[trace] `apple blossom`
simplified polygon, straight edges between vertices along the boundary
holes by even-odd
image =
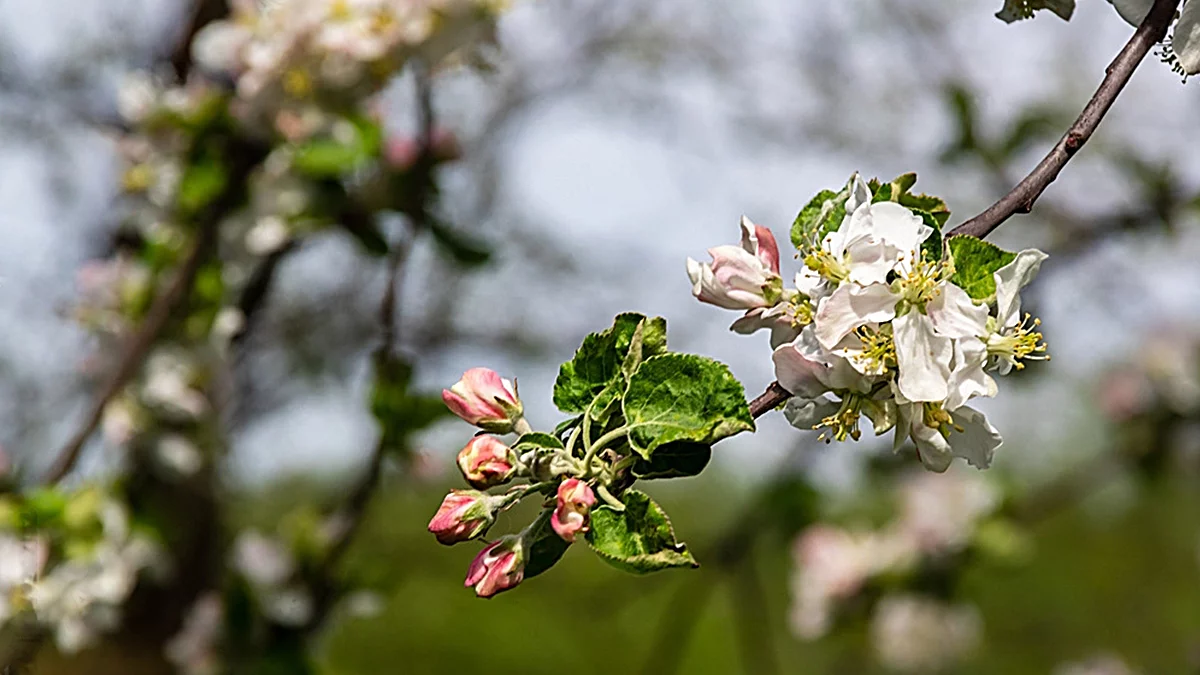
[[[493,436],[481,435],[473,438],[460,452],[457,459],[458,466],[467,482],[474,487],[484,489],[507,482],[515,473],[517,458],[509,447]]]
[[[477,597],[488,598],[517,586],[524,579],[525,555],[525,544],[522,535],[509,535],[491,544],[481,551],[470,564],[464,584],[467,587],[474,587]]]
[[[465,372],[460,381],[442,393],[443,400],[453,413],[469,423],[495,433],[510,433],[522,422],[523,409],[515,383],[486,368],[474,368]]]
[[[567,478],[558,486],[556,507],[551,517],[551,528],[565,541],[573,543],[578,534],[587,530],[590,510],[596,503],[595,495],[588,484],[576,478]]]

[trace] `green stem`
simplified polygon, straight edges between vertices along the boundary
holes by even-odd
[[[601,449],[605,447],[611,442],[628,434],[630,430],[628,426],[622,426],[607,433],[602,436],[591,446],[592,448]]]
[[[519,435],[524,435],[532,432],[533,430],[531,426],[523,416],[514,421],[514,431]]]
[[[573,457],[573,450],[581,435],[581,430],[577,426],[569,437],[565,448],[565,452],[568,457]]]
[[[534,483],[518,488],[514,488],[504,495],[506,502],[502,508],[506,509],[511,507],[523,499],[531,495],[542,491],[555,485],[555,482],[549,481],[545,482]]]
[[[604,501],[611,506],[618,512],[623,512],[626,508],[624,504],[612,494],[603,484],[596,485],[596,490],[602,499]]]

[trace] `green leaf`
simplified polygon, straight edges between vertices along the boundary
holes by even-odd
[[[520,436],[517,441],[512,447],[514,451],[523,452],[540,449],[551,449],[560,450],[564,449],[564,444],[557,438],[550,434],[542,432],[531,432]]]
[[[664,511],[645,494],[635,490],[628,490],[621,496],[626,508],[620,513],[611,506],[602,506],[593,510],[586,539],[593,550],[604,560],[618,569],[637,574],[643,574],[673,567],[699,567],[684,543],[677,542],[670,522]]]
[[[572,360],[561,366],[554,387],[553,401],[560,410],[567,413],[583,413],[602,393],[606,397],[598,402],[597,409],[602,409],[619,396],[624,383],[618,379],[642,322],[647,321],[651,327],[642,329],[641,347],[642,357],[648,357],[666,350],[666,324],[663,318],[647,319],[643,314],[627,313],[616,317],[612,328],[588,335]],[[606,393],[605,389],[611,384],[619,385]]]
[[[825,189],[814,196],[795,218],[791,230],[791,240],[796,249],[801,251],[811,244],[820,242],[826,234],[837,229],[846,215],[845,204],[849,196],[849,190],[845,189],[840,192]]]
[[[539,527],[531,534],[528,556],[524,570],[524,578],[528,579],[544,573],[558,562],[571,545],[555,533],[550,525],[550,517],[544,513],[538,520]]]
[[[663,354],[647,359],[630,380],[623,404],[624,414],[629,430],[630,447],[649,460],[657,447],[676,441],[690,441],[709,444],[743,431],[754,429],[754,423],[745,399],[744,388],[724,364],[701,356],[682,354]]]
[[[382,134],[377,124],[367,119],[347,120],[352,131],[347,138],[322,137],[313,139],[297,146],[293,159],[293,166],[300,172],[314,178],[327,178],[344,176],[378,156],[382,143]]]
[[[1004,250],[988,242],[966,235],[948,237],[946,241],[953,259],[955,272],[951,281],[965,290],[972,299],[988,301],[993,297],[995,290],[994,272],[1013,261],[1016,254]]]
[[[188,166],[179,184],[177,200],[178,207],[186,214],[195,213],[206,206],[218,197],[225,188],[228,180],[228,173],[217,157],[205,154],[198,158]]]
[[[374,384],[371,393],[371,411],[379,425],[382,436],[381,442],[388,451],[404,453],[408,448],[408,436],[452,415],[439,395],[415,394],[408,391],[412,373],[412,364],[394,359],[377,359]]]
[[[940,198],[923,194],[914,194],[910,192],[917,180],[917,174],[910,172],[897,177],[888,183],[882,183],[876,179],[868,180],[868,187],[872,193],[872,203],[887,201],[894,201],[916,212],[923,211],[929,214],[936,223],[937,230],[944,225],[950,214],[945,202]]]
[[[1003,8],[997,12],[995,16],[1005,22],[1010,23],[1020,20],[1031,18],[1035,11],[1048,9],[1064,20],[1070,20],[1075,8],[1075,0],[1005,0]]]
[[[689,477],[699,475],[710,461],[712,453],[710,445],[685,441],[664,444],[657,448],[649,460],[639,458],[631,467],[631,471],[635,477],[642,480]]]
[[[486,264],[491,258],[491,252],[486,244],[462,233],[456,231],[437,219],[429,219],[428,228],[434,240],[441,250],[447,254],[455,261],[467,267],[472,267]]]
[[[920,217],[925,224],[934,230],[922,245],[922,251],[926,257],[931,260],[937,261],[942,258],[943,250],[943,239],[941,235],[941,224],[934,215],[926,211],[915,209],[909,209],[916,215]]]

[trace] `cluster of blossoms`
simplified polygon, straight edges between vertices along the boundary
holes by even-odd
[[[119,627],[122,606],[144,571],[161,577],[164,558],[156,541],[132,526],[127,510],[117,501],[92,487],[66,497],[48,491],[23,498],[4,497],[0,504],[5,531],[0,532],[0,626],[34,624],[52,633],[59,649],[70,654],[93,644],[98,637]]]
[[[1021,314],[1019,291],[1034,278],[1046,255],[1033,249],[1010,255],[972,237],[958,236],[941,240],[939,220],[903,203],[908,194],[887,184],[873,189],[856,174],[840,194],[819,199],[797,219],[792,238],[805,267],[794,276],[795,288],[784,288],[778,246],[770,230],[742,218],[742,245],[711,248],[712,264],[687,260],[694,295],[702,302],[746,313],[730,327],[739,334],[770,330],[776,379],[792,396],[784,415],[799,429],[823,429],[826,440],[859,439],[860,416],[867,415],[877,435],[894,428],[897,450],[910,436],[925,467],[943,472],[957,455],[980,469],[989,466],[1002,438],[981,413],[966,405],[972,398],[994,396],[998,389],[988,370],[1006,374],[1029,359],[1047,359],[1038,321]]]
[[[873,582],[902,577],[924,566],[936,565],[962,553],[978,542],[984,525],[999,507],[999,495],[993,486],[980,476],[953,472],[944,476],[916,475],[904,480],[897,488],[899,516],[883,527],[847,529],[829,524],[817,524],[803,531],[797,539],[794,548],[795,570],[792,581],[791,625],[796,635],[809,641],[828,634],[838,607],[847,606]]]
[[[453,413],[488,433],[475,436],[459,453],[457,463],[464,478],[474,489],[451,491],[427,527],[440,543],[449,545],[481,537],[490,529],[498,513],[516,504],[521,498],[535,493],[554,494],[554,508],[519,534],[506,536],[486,546],[470,564],[465,582],[479,597],[489,597],[514,587],[523,580],[528,552],[548,521],[553,532],[568,544],[588,528],[590,510],[596,503],[595,493],[588,483],[568,474],[575,472],[587,473],[565,453],[548,458],[534,450],[521,456],[493,434],[527,434],[533,431],[525,419],[515,383],[488,369],[476,368],[467,371],[459,382],[443,393],[443,400]],[[521,477],[545,480],[495,496],[483,491]]]
[[[428,64],[437,64],[457,50],[490,39],[496,15],[505,8],[503,0],[285,0],[267,3],[244,0],[233,2],[233,17],[212,23],[197,36],[192,49],[198,63],[208,71],[232,76],[236,83],[236,114],[245,119],[264,120],[276,125],[303,124],[304,118],[325,109],[345,110],[379,88],[411,58],[416,57]]]

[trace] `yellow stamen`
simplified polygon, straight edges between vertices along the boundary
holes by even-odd
[[[1023,369],[1025,365],[1021,360],[1049,360],[1050,356],[1046,354],[1047,346],[1043,340],[1043,335],[1037,329],[1040,325],[1040,319],[1033,318],[1027,313],[1021,323],[1004,334],[998,333],[991,334],[987,340],[988,353],[1010,363],[1017,369]]]

